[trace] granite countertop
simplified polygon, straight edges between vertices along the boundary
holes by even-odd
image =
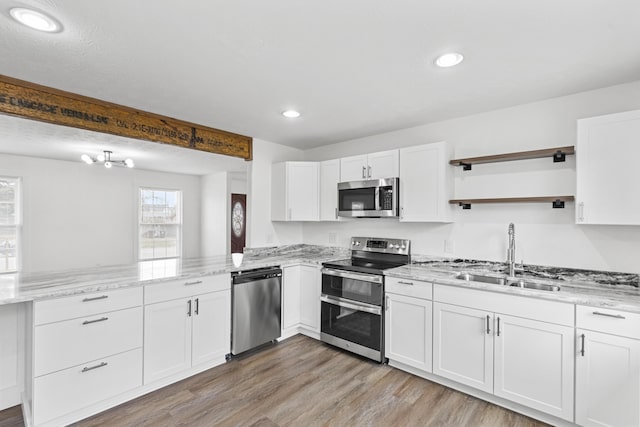
[[[143,261],[129,265],[115,266],[26,274],[0,275],[0,305],[30,301],[158,283],[179,279],[185,279],[272,266],[317,265],[327,261],[350,258],[350,250],[343,248],[299,244],[266,248],[246,249],[240,267],[234,267],[230,256],[221,256],[175,260]],[[461,271],[491,275],[503,275],[505,264],[485,261],[450,259],[413,255],[412,264],[388,270],[384,273],[390,276],[524,296],[556,301],[616,309],[640,313],[640,293],[638,274],[632,274],[582,270],[527,265],[518,275],[524,274],[525,279],[536,282],[559,285],[562,290],[555,292],[511,287],[456,279],[455,274]]]
[[[66,296],[74,294],[96,292],[121,288],[159,283],[172,280],[192,278],[272,266],[288,266],[301,264],[318,265],[325,261],[347,258],[351,255],[349,250],[341,248],[307,245],[289,245],[272,248],[246,249],[241,265],[237,268],[233,265],[231,256],[221,256],[175,260],[143,261],[128,265],[89,268],[27,274],[13,274],[0,276],[0,305]]]
[[[504,276],[505,263],[497,263],[469,260],[447,260],[424,257],[417,259],[415,257],[412,264],[384,271],[387,276],[451,285],[493,292],[505,293],[553,301],[587,305],[596,307],[616,309],[626,311],[640,313],[640,289],[638,285],[638,275],[632,274],[559,268],[538,266],[525,266],[524,270],[517,273],[518,278],[523,277],[527,281],[560,286],[560,291],[551,291],[528,289],[456,279],[455,275],[460,272],[467,272],[499,277]]]

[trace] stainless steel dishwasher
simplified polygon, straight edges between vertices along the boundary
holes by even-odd
[[[281,291],[282,271],[278,266],[232,273],[232,318],[231,351],[232,355],[237,355],[267,343],[272,342],[281,336]]]

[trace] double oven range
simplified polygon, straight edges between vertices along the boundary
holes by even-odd
[[[384,362],[384,270],[410,263],[410,240],[356,237],[351,240],[351,258],[323,263],[321,305],[321,340],[325,342],[379,362]]]

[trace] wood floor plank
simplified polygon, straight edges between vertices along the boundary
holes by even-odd
[[[112,426],[205,427],[217,426],[226,427],[346,427],[428,426],[517,427],[544,427],[543,423],[396,369],[361,358],[301,335],[289,339],[246,357],[236,358],[227,363],[134,400],[75,424],[79,427]],[[20,408],[16,407],[0,412],[0,427],[21,427],[23,423]]]

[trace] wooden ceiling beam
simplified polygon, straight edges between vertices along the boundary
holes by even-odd
[[[124,106],[0,75],[0,113],[66,126],[131,138],[161,143],[213,153],[242,158],[246,160],[252,160],[252,137],[245,136],[139,110]]]

